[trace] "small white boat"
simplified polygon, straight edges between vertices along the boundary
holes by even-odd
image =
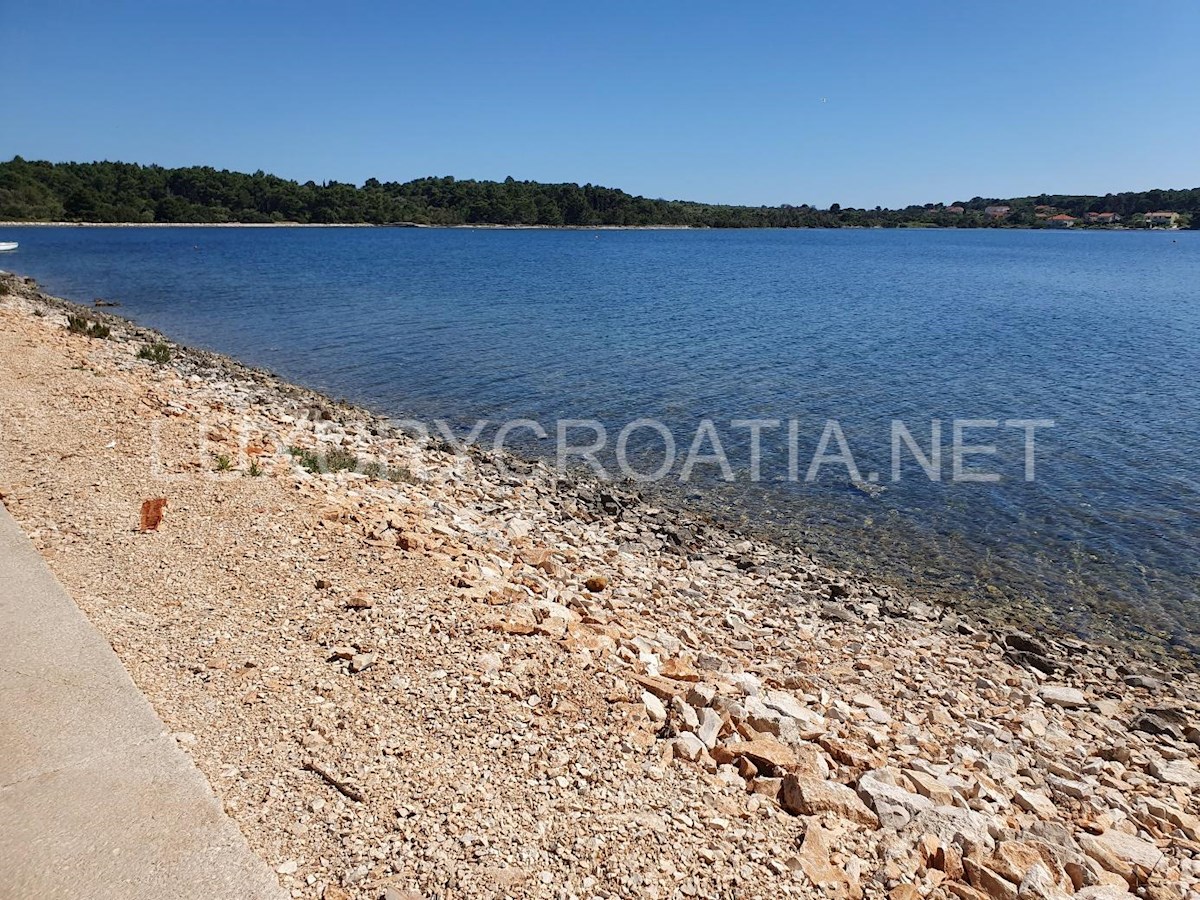
[[[19,247],[18,242],[0,242],[0,251],[10,251],[15,250]]]

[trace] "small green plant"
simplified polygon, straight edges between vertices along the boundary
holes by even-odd
[[[332,447],[325,453],[324,458],[327,471],[331,472],[348,471],[356,470],[359,465],[359,460],[356,454],[352,451],[342,447]]]
[[[217,471],[222,472],[230,471],[233,467],[231,458],[226,454],[219,454],[216,459],[216,467]]]
[[[110,327],[83,316],[68,315],[68,328],[70,332],[100,339],[108,338],[111,331]]]
[[[359,467],[359,459],[353,451],[342,447],[331,447],[323,453],[296,447],[292,447],[288,451],[304,469],[312,473],[334,473],[342,471],[355,470]]]
[[[420,480],[405,466],[390,466],[378,461],[372,461],[363,468],[363,472],[371,479],[380,480],[386,480],[396,483],[416,484]]]
[[[297,447],[290,447],[288,452],[299,464],[303,468],[307,471],[314,473],[321,471],[321,460],[319,455],[313,451]]]
[[[252,460],[247,470],[247,474],[252,477],[258,477],[264,474],[264,470],[259,464],[257,460]]]
[[[137,354],[138,358],[150,361],[156,364],[165,364],[170,362],[173,357],[173,353],[170,347],[166,344],[162,342],[157,342],[153,344],[143,345]]]
[[[33,315],[40,318],[45,317],[46,313],[44,309],[38,308],[33,310]]]

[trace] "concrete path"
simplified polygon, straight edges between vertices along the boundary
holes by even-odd
[[[276,900],[285,896],[272,873],[252,851],[188,756],[178,747],[108,645],[63,590],[8,512],[0,505],[0,900],[163,900],[170,897],[197,900]]]

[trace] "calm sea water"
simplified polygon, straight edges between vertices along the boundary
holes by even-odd
[[[560,418],[598,419],[610,427],[610,447],[622,425],[642,417],[660,418],[673,430],[681,462],[702,418],[713,419],[738,479],[724,484],[714,466],[696,466],[697,482],[668,489],[684,500],[745,522],[792,534],[825,558],[998,610],[1042,610],[1081,634],[1149,634],[1193,655],[1200,649],[1200,233],[959,231],[758,231],[638,232],[338,229],[4,228],[1,237],[22,242],[0,265],[38,278],[50,291],[76,300],[119,298],[123,313],[189,343],[219,350],[311,386],[406,417],[448,419],[462,429],[475,419],[530,418],[552,431]],[[1023,481],[1023,433],[1013,428],[968,431],[965,442],[996,445],[993,457],[971,457],[970,466],[1002,474],[1000,483],[951,483],[951,423],[955,419],[1053,419],[1054,427],[1037,431],[1035,482]],[[844,467],[826,465],[816,485],[787,479],[786,421],[796,418],[801,476],[829,418],[838,419],[861,473],[878,472],[885,491],[873,497],[849,484]],[[933,483],[908,459],[901,481],[891,483],[890,421],[898,417],[928,449],[931,419],[942,420],[945,481]],[[731,419],[777,418],[786,424],[763,433],[762,482],[748,479],[748,431],[730,428]],[[646,470],[661,462],[661,438],[642,430],[631,444]]]

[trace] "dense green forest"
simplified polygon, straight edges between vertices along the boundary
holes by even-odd
[[[0,165],[0,220],[155,223],[412,223],[438,225],[482,224],[564,226],[838,227],[1050,227],[1056,224],[1088,225],[1087,213],[1117,213],[1123,226],[1144,226],[1143,214],[1157,210],[1181,213],[1180,224],[1200,228],[1200,188],[1082,196],[1050,195],[1006,199],[977,197],[948,204],[935,203],[898,209],[815,208],[807,204],[751,207],[644,198],[597,185],[548,184],[510,179],[500,182],[434,177],[399,183],[369,179],[361,186],[341,182],[299,183],[258,172],[246,174],[204,167],[170,168],[117,162],[65,163],[27,161],[19,157]],[[1063,215],[1078,218],[1078,223],[1063,223]],[[986,211],[995,206],[1008,206],[1007,212]]]

